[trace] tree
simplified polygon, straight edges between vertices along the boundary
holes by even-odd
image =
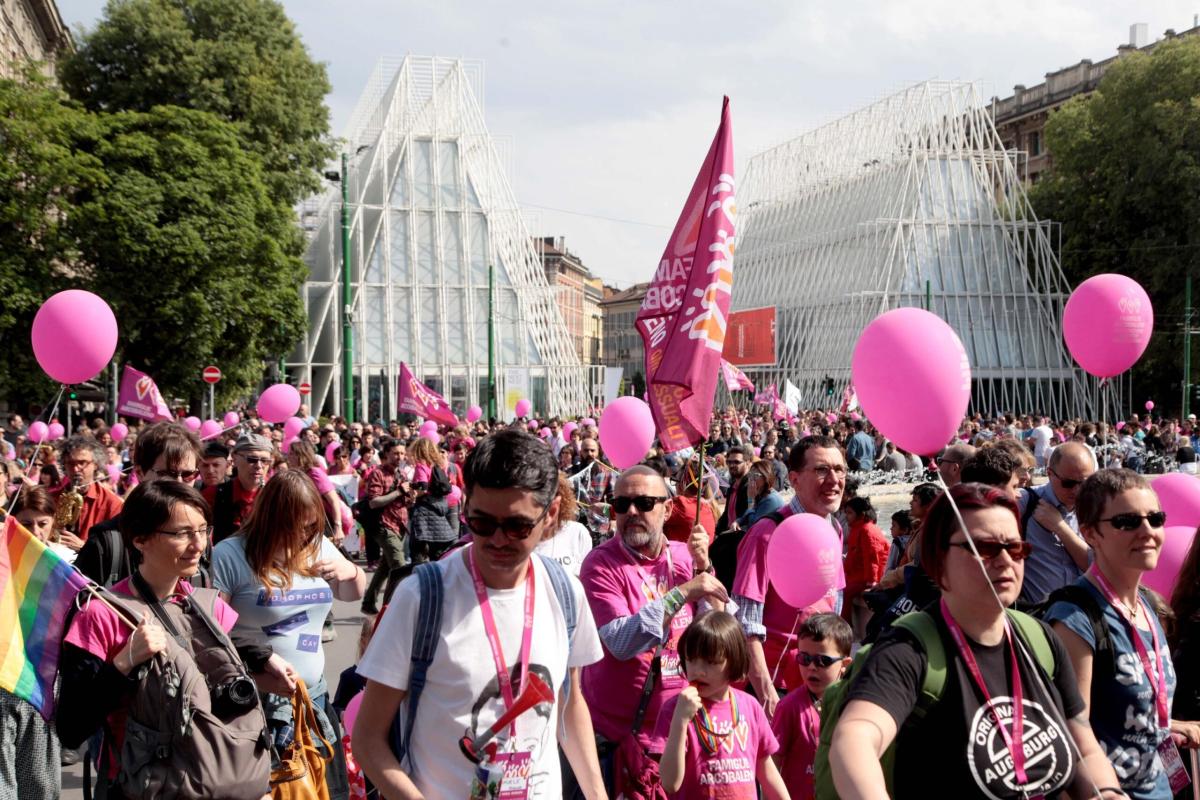
[[[272,0],[110,0],[98,27],[80,37],[76,51],[61,62],[60,77],[67,91],[91,110],[100,112],[149,111],[157,106],[170,105],[210,112],[234,124],[248,148],[262,157],[271,198],[290,206],[319,189],[319,170],[335,152],[328,138],[329,114],[323,98],[331,89],[324,66],[312,60],[279,3]]]
[[[166,106],[149,111],[97,115],[90,135],[79,136],[75,145],[102,165],[103,181],[77,192],[66,223],[79,245],[79,276],[114,307],[120,328],[120,352],[124,359],[155,376],[162,391],[198,399],[201,390],[200,371],[209,362],[219,363],[223,373],[222,395],[248,391],[261,379],[263,362],[289,350],[303,331],[304,317],[298,290],[308,272],[298,255],[302,237],[291,210],[271,200],[260,158],[244,151],[237,127],[210,113]]]
[[[1045,138],[1053,158],[1053,169],[1032,189],[1030,197],[1038,216],[1062,222],[1062,267],[1072,285],[1101,272],[1120,272],[1137,280],[1149,293],[1155,310],[1156,331],[1147,352],[1134,370],[1134,397],[1153,397],[1164,410],[1179,400],[1181,331],[1184,277],[1190,272],[1200,277],[1200,147],[1200,38],[1190,37],[1163,42],[1150,53],[1131,53],[1111,65],[1094,94],[1071,100],[1049,118]]]
[[[74,138],[91,132],[94,120],[79,108],[63,102],[65,97],[30,71],[20,80],[0,80],[0,295],[0,338],[6,358],[0,360],[0,395],[31,400],[47,400],[53,387],[33,359],[29,335],[35,311],[49,295],[74,283],[69,267],[78,251],[65,223],[76,191],[102,181],[102,167],[96,158],[73,147]]]

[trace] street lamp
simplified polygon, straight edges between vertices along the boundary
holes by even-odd
[[[342,260],[342,308],[341,312],[343,349],[342,363],[343,413],[348,422],[356,419],[353,365],[353,324],[351,274],[351,233],[349,192],[348,181],[349,155],[344,151],[341,155],[341,172],[326,171],[323,176],[332,182],[340,183],[342,197],[341,212]],[[360,145],[353,155],[357,156],[368,148],[368,145]]]

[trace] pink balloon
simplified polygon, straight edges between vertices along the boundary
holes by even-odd
[[[324,455],[327,463],[332,464],[336,457],[336,453],[342,444],[338,441],[331,441],[326,448]]]
[[[530,420],[527,425],[529,431],[533,432],[537,431],[538,427],[538,420]]]
[[[467,409],[466,419],[468,422],[473,423],[480,419],[483,414],[482,408],[477,405],[472,405]]]
[[[343,717],[343,729],[348,734],[353,734],[354,725],[362,703],[363,697],[363,692],[358,692],[349,702],[346,707]]]
[[[532,405],[530,400],[522,398],[515,405],[515,415],[518,417],[525,417],[529,415]]]
[[[199,433],[202,440],[212,439],[220,435],[222,431],[222,425],[214,419],[204,420],[200,427]]]
[[[1164,542],[1155,568],[1143,574],[1141,580],[1142,584],[1149,587],[1169,600],[1180,572],[1196,533],[1196,527],[1188,525],[1171,525],[1164,530]]]
[[[290,451],[292,444],[298,441],[299,437],[297,436],[293,436],[289,437],[285,437],[281,445],[281,454],[287,455]]]
[[[639,398],[627,396],[617,398],[606,406],[602,413],[599,434],[600,443],[613,465],[621,470],[638,463],[644,458],[654,441],[656,430],[651,412],[647,404]]]
[[[1126,423],[1123,421],[1118,421],[1115,425],[1115,430],[1120,431],[1124,429]]]
[[[837,415],[831,413],[826,415],[826,419],[827,423],[831,425],[835,424],[837,421]]]
[[[918,454],[935,454],[956,434],[969,402],[971,381],[970,365],[961,341],[950,326],[934,314],[917,308],[900,308],[882,314],[870,323],[858,339],[852,358],[852,377],[862,409],[875,426],[899,448]],[[906,391],[898,392],[896,380],[899,375],[905,376]]]
[[[422,434],[428,431],[436,432],[438,428],[437,422],[432,420],[428,420],[422,424],[418,432]]]
[[[549,427],[542,427],[539,432],[539,436],[544,439],[548,439],[551,435],[551,431]]]
[[[577,423],[570,421],[563,425],[562,432],[564,439],[569,439],[571,435],[578,427]]]
[[[596,420],[590,417],[582,419],[581,424],[586,427],[596,427]]]
[[[297,389],[289,384],[282,383],[269,386],[260,396],[256,407],[260,417],[270,423],[275,424],[282,423],[297,412],[301,402],[301,398]]]
[[[1117,274],[1100,274],[1086,280],[1073,291],[1065,306],[1063,317],[1063,336],[1068,348],[1076,362],[1086,371],[1098,377],[1113,377],[1129,369],[1140,357],[1148,345],[1154,326],[1153,308],[1146,292],[1137,282],[1126,276]]]
[[[36,313],[31,330],[32,345],[36,359],[46,374],[56,381],[65,384],[77,384],[91,379],[108,367],[116,348],[118,328],[114,313],[105,301],[96,295],[82,290],[67,290],[56,294],[46,300]]]
[[[124,440],[128,434],[128,427],[123,423],[115,423],[110,429],[110,436],[114,442],[120,442]]]
[[[110,481],[114,488],[120,481],[122,474],[120,466],[113,464],[108,464],[106,467],[106,471]]]
[[[802,609],[812,605],[835,590],[844,587],[845,580],[840,539],[830,523],[816,514],[794,514],[783,520],[774,530],[767,545],[767,571],[769,580],[778,595],[793,608]]]
[[[284,439],[297,437],[302,430],[306,427],[305,421],[298,417],[292,416],[287,419],[284,424]]]
[[[194,432],[199,431],[202,426],[201,420],[197,417],[193,416],[189,416],[185,418],[184,423],[188,429]]]
[[[861,415],[856,412],[851,412],[850,417],[851,421],[855,422],[861,420]]]
[[[63,425],[57,422],[52,422],[48,427],[48,436],[50,441],[55,441],[61,438],[65,435],[65,430]]]
[[[450,505],[455,505],[461,500],[462,492],[460,488],[456,485],[452,485],[448,501]]]
[[[1154,402],[1152,400],[1148,400],[1145,404],[1145,408],[1148,412],[1153,410],[1155,406]]]
[[[1168,524],[1172,527],[1182,526],[1194,529],[1200,526],[1200,477],[1181,473],[1169,473],[1157,477],[1150,485],[1158,497],[1162,510],[1166,512]]]
[[[226,429],[235,428],[240,422],[240,417],[236,412],[230,411],[225,414],[223,420],[225,430]]]
[[[441,441],[441,437],[436,430],[431,431],[427,431],[421,434],[421,437],[430,441],[435,445],[439,444]]]
[[[49,436],[48,426],[43,422],[39,420],[32,423],[29,427],[27,433],[27,438],[34,443],[41,443],[47,441]]]

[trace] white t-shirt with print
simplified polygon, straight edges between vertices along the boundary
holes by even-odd
[[[486,731],[505,710],[473,583],[464,559],[465,549],[437,563],[443,575],[444,594],[439,642],[418,707],[406,770],[425,797],[463,797],[468,791],[476,766],[461,753],[458,742],[465,734],[473,738]],[[541,559],[533,555],[535,602],[530,671],[545,679],[556,695],[553,709],[532,709],[517,719],[515,750],[532,752],[528,797],[534,798],[560,798],[562,789],[557,744],[557,727],[561,711],[558,700],[569,667],[584,667],[604,657],[595,625],[581,584],[572,577],[578,616],[573,642],[568,648],[565,619]],[[400,583],[357,669],[360,676],[397,689],[407,690],[411,666],[411,645],[419,604],[419,580],[406,579]],[[513,590],[487,590],[506,664],[512,672],[519,664],[526,587],[524,582]],[[401,719],[407,715],[406,704],[401,704]]]
[[[536,546],[535,551],[558,562],[569,572],[577,578],[580,573],[583,559],[592,550],[592,539],[590,533],[582,523],[572,520],[565,523],[553,537],[542,541]]]

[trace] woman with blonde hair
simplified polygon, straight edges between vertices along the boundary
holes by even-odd
[[[290,469],[271,478],[261,490],[246,522],[238,533],[220,542],[213,550],[212,571],[214,585],[239,616],[234,630],[267,634],[267,642],[307,686],[322,733],[333,743],[342,740],[324,677],[325,658],[322,646],[322,623],[331,610],[334,597],[344,601],[360,600],[366,589],[366,572],[346,559],[324,535],[326,520],[322,499],[311,479],[299,469]],[[287,747],[292,718],[291,698],[265,693],[262,701],[278,748]],[[335,748],[336,760],[330,763],[326,774],[332,800],[348,795],[345,763],[340,748]]]
[[[557,492],[560,502],[556,523],[552,532],[548,531],[534,550],[544,556],[557,561],[568,571],[578,578],[583,559],[592,550],[592,541],[590,532],[578,519],[578,504],[574,490],[569,480],[560,472]]]
[[[438,560],[456,541],[456,525],[451,525],[449,498],[452,488],[446,473],[446,457],[430,439],[421,437],[408,446],[407,457],[414,469],[411,485],[415,495],[409,517],[409,527],[412,537],[411,546],[414,563]]]

